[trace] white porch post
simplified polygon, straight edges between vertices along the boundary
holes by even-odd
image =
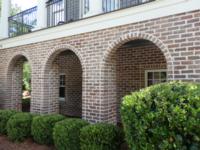
[[[89,12],[83,16],[86,17],[97,15],[102,13],[103,11],[102,0],[89,0]]]
[[[8,28],[9,30],[8,26],[9,24],[8,22],[8,18],[10,15],[11,4],[11,0],[2,0],[2,7],[0,21],[0,39],[7,38],[8,36]]]
[[[38,6],[37,11],[37,28],[36,26],[35,30],[41,29],[47,27],[47,13],[46,4],[47,0],[38,0],[38,3],[37,8]]]

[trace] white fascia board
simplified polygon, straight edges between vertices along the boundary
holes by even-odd
[[[200,0],[158,0],[153,2],[152,2],[138,6],[133,7],[117,11],[110,13],[92,17],[59,26],[41,30],[37,31],[17,37],[0,40],[0,49],[8,48],[23,45],[55,39],[85,33],[109,28],[128,24],[133,23],[154,19],[177,14],[196,10],[200,10]]]

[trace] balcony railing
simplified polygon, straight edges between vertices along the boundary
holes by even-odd
[[[92,6],[90,6],[90,0],[50,0],[46,2],[47,16],[47,27],[51,27],[79,20],[85,18],[89,17],[87,14]],[[36,27],[37,23],[37,6],[32,8],[24,11],[8,18],[9,24],[9,37],[11,37],[21,35],[30,32]],[[101,0],[102,4],[102,9],[100,8],[103,11],[98,14],[94,14],[97,15],[103,14],[107,13],[122,9],[140,5],[151,2],[156,0]],[[92,15],[89,16],[91,17]]]
[[[87,14],[91,6],[89,4],[89,0],[49,0],[47,3],[47,15],[48,13],[47,20],[47,25],[48,27],[55,26],[60,24],[67,23],[79,20],[85,17],[85,14]],[[130,7],[136,6],[150,2],[154,1],[156,0],[102,0],[102,12],[101,14],[107,13],[118,10]]]
[[[37,18],[36,15],[37,11],[37,7],[32,7],[34,8],[31,8],[8,18],[9,24],[9,37],[12,37],[24,34],[32,31],[32,29],[36,26],[37,22]]]

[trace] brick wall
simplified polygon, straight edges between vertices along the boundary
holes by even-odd
[[[11,62],[9,66],[9,68],[7,76],[7,83],[8,89],[7,93],[8,95],[8,99],[10,102],[9,104],[11,108],[17,110],[21,110],[22,108],[22,98],[23,76],[23,63],[27,61],[25,57],[23,56],[16,56]]]
[[[69,51],[64,51],[56,57],[54,63],[58,65],[59,67],[59,75],[62,74],[66,75],[65,76],[65,100],[59,102],[59,112],[64,115],[75,117],[81,117],[82,109],[82,71],[80,62],[78,58],[73,52]]]
[[[140,89],[145,87],[145,70],[150,70],[167,69],[166,61],[164,56],[158,47],[154,44],[148,41],[142,40],[137,40],[126,43],[117,49],[116,54],[116,75],[117,87],[118,117],[118,121],[120,121],[119,109],[120,107],[121,101],[123,97],[124,96],[131,93],[132,92]]]
[[[58,78],[56,79],[58,72],[56,72],[58,66],[51,65],[57,55],[68,48],[75,53],[81,62],[82,70],[82,118],[92,122],[109,122],[116,123],[117,113],[117,98],[116,59],[112,59],[120,46],[129,41],[132,41],[138,39],[144,39],[150,41],[156,45],[165,58],[167,71],[169,80],[178,80],[200,82],[200,11],[194,11],[181,14],[135,23],[107,29],[63,38],[10,48],[5,49],[1,49],[0,56],[0,85],[2,85],[0,91],[2,100],[0,102],[4,108],[11,108],[11,104],[16,100],[10,98],[11,93],[14,92],[9,85],[8,74],[10,69],[9,65],[12,59],[19,55],[23,55],[30,62],[32,70],[32,92],[31,111],[37,113],[56,113],[58,109],[57,87],[49,85],[57,85]]]

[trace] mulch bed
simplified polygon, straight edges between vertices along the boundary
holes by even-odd
[[[52,146],[48,146],[36,144],[32,139],[28,139],[21,143],[14,143],[9,140],[6,136],[0,135],[0,150],[54,150],[56,149]]]
[[[32,139],[28,139],[21,143],[15,143],[9,140],[6,136],[2,135],[0,135],[0,150],[54,150],[56,149],[52,146],[38,145],[40,144],[35,143]],[[121,148],[121,150],[128,150],[127,145],[125,144],[123,144]]]

